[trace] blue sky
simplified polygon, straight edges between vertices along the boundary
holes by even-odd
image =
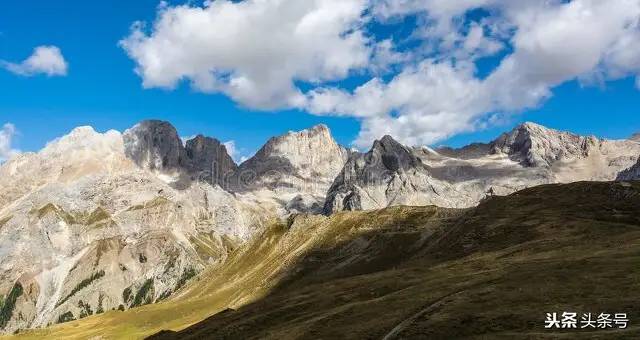
[[[66,76],[19,75],[0,68],[0,125],[11,122],[19,132],[12,142],[12,148],[27,151],[38,150],[47,142],[80,125],[91,125],[101,132],[110,129],[124,130],[142,119],[154,118],[171,121],[183,137],[201,133],[226,141],[233,140],[242,154],[249,154],[258,148],[270,137],[291,130],[299,130],[320,123],[328,124],[338,142],[348,145],[360,137],[362,119],[373,122],[371,118],[358,115],[358,109],[329,109],[326,114],[304,106],[278,105],[265,109],[264,105],[226,91],[203,91],[182,80],[173,88],[158,86],[143,88],[143,79],[133,69],[145,62],[132,56],[118,42],[130,35],[130,26],[138,19],[150,23],[157,17],[158,1],[145,0],[104,2],[72,1],[28,1],[4,3],[0,11],[0,60],[17,63],[29,57],[36,46],[51,45],[59,48],[68,64]],[[612,76],[596,83],[564,77],[562,81],[547,84],[553,95],[508,110],[499,121],[487,125],[452,129],[445,138],[437,138],[433,144],[459,146],[475,141],[486,141],[524,121],[533,121],[550,127],[609,138],[624,138],[640,130],[640,96],[635,84],[635,70],[628,74]],[[363,29],[377,42],[389,37],[400,54],[423,49],[430,38],[415,38],[417,29],[439,19],[413,12],[399,15],[393,20],[370,23]],[[349,92],[376,76],[389,82],[406,68],[414,67],[422,59],[432,59],[448,53],[438,47],[408,62],[394,63],[382,74],[359,70],[349,71],[348,75],[320,83],[295,79],[295,84],[304,92],[321,85],[323,89],[333,87]],[[513,52],[512,37],[505,37],[502,52],[470,59],[477,67],[474,79],[493,72],[504,58]],[[432,141],[418,136],[408,135],[405,140]],[[485,121],[487,116],[477,115],[474,110],[474,120]],[[426,128],[415,132],[428,134],[432,132]],[[469,31],[469,24],[463,24],[464,33]],[[415,104],[399,105],[400,110]],[[151,35],[154,31],[147,28],[146,34]],[[170,8],[179,1],[165,5]],[[405,114],[412,118],[413,111]],[[371,132],[382,131],[375,127]]]

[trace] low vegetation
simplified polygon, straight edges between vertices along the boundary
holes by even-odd
[[[23,293],[23,289],[22,285],[18,282],[16,282],[7,296],[3,300],[0,306],[0,329],[4,328],[12,317],[16,302],[16,301]]]
[[[140,288],[136,294],[130,307],[135,307],[152,303],[154,294],[154,279],[147,279]]]
[[[66,302],[66,301],[78,292],[92,283],[96,280],[97,280],[105,276],[105,274],[104,270],[100,270],[100,271],[94,273],[89,277],[85,279],[84,279],[75,286],[67,296],[66,296],[57,303],[56,306],[59,306]]]

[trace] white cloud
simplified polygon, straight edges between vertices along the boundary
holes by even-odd
[[[24,76],[31,76],[39,74],[45,74],[48,76],[64,76],[67,74],[68,66],[59,48],[55,46],[40,46],[35,48],[31,56],[19,63],[14,63],[3,61],[2,66],[12,73]]]
[[[158,17],[149,34],[145,33],[143,23],[135,24],[130,35],[121,41],[121,45],[137,64],[136,71],[142,78],[144,87],[174,88],[181,80],[189,80],[193,88],[206,92],[223,92],[245,106],[262,109],[298,106],[305,97],[295,85],[295,81],[314,82],[343,79],[353,68],[367,67],[371,51],[361,29],[363,12],[366,8],[367,0],[250,0],[239,2],[219,0],[205,3],[204,7],[184,5],[173,7],[162,5],[159,10]]]
[[[0,131],[0,162],[4,161],[20,152],[12,147],[13,140],[17,133],[17,131],[14,125],[10,123],[5,123]]]
[[[235,158],[237,155],[237,150],[236,148],[235,141],[231,140],[223,143],[229,156],[235,159]]]
[[[317,114],[330,114],[356,116],[362,119],[363,125],[355,144],[359,147],[367,147],[375,139],[387,134],[391,135],[409,144],[415,145],[443,139],[454,133],[472,129],[471,119],[477,111],[483,111],[490,105],[481,82],[473,77],[473,68],[469,65],[454,66],[449,63],[437,63],[432,60],[426,60],[415,67],[407,68],[388,83],[375,79],[359,87],[352,94],[333,88],[315,90],[309,94],[308,110]]]
[[[494,123],[504,116],[541,105],[552,93],[553,88],[567,81],[578,80],[585,84],[600,83],[625,77],[635,77],[640,89],[640,0],[544,0],[376,0],[248,0],[241,2],[220,0],[206,3],[204,7],[162,5],[154,26],[147,32],[139,23],[120,44],[134,60],[145,87],[175,87],[181,80],[188,80],[195,89],[207,92],[222,92],[245,106],[263,109],[299,108],[318,115],[356,116],[363,124],[355,145],[365,147],[384,134],[390,134],[408,144],[432,144],[460,132],[471,131]],[[383,25],[408,15],[417,15],[419,23],[410,38],[419,41],[408,49],[399,49],[391,39],[377,41],[366,27],[371,21]],[[509,52],[494,69],[481,78],[475,64],[479,58],[494,55],[500,50]],[[342,88],[339,81],[356,72],[370,76],[370,80],[350,91]],[[484,15],[469,22],[468,12],[477,9],[486,10]],[[296,81],[310,82],[312,86],[306,93],[296,86]]]
[[[473,130],[496,118],[493,114],[516,112],[539,105],[552,94],[553,87],[570,80],[607,80],[640,74],[640,37],[639,32],[640,0],[597,1],[593,0],[575,0],[569,3],[557,1],[520,2],[506,1],[484,1],[499,17],[493,19],[493,23],[505,27],[513,27],[514,33],[508,38],[513,50],[486,79],[478,79],[471,63],[478,54],[487,54],[500,48],[494,37],[487,37],[484,27],[472,25],[461,46],[452,45],[451,59],[471,53],[468,58],[453,62],[443,56],[442,45],[437,60],[428,59],[419,63],[418,67],[408,66],[387,83],[375,79],[350,93],[338,88],[321,88],[308,93],[308,110],[317,114],[356,116],[362,120],[362,129],[356,142],[357,146],[365,147],[374,139],[385,133],[392,134],[407,144],[431,144],[457,133]],[[477,7],[481,2],[457,2],[397,0],[387,2],[377,11],[387,17],[408,14],[400,10],[427,11],[437,21],[429,39],[438,38],[442,42],[454,34],[459,41],[462,33],[450,30],[455,16]]]
[[[249,159],[255,152],[249,152],[244,148],[238,148],[234,140],[229,141],[222,143],[226,148],[227,152],[232,159],[238,164],[240,164]]]

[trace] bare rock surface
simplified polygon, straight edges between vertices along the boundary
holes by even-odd
[[[79,128],[51,143],[40,152],[21,155],[0,166],[0,295],[16,297],[2,306],[3,316],[0,325],[4,331],[45,326],[115,309],[124,309],[164,300],[207,266],[224,260],[229,252],[253,235],[270,213],[242,203],[230,193],[206,182],[194,181],[179,189],[172,185],[169,174],[182,171],[186,155],[175,142],[175,130],[163,125],[141,133],[135,132],[137,152],[132,149],[132,137],[125,138],[115,130],[102,134],[87,127]]]
[[[460,208],[474,206],[489,195],[505,195],[525,188],[548,183],[564,183],[580,181],[614,181],[619,173],[634,164],[640,151],[640,144],[631,140],[607,140],[581,136],[551,129],[532,123],[525,123],[489,143],[477,143],[457,149],[443,147],[434,150],[426,147],[409,148],[401,145],[388,136],[376,141],[367,153],[353,155],[333,183],[328,193],[324,208],[326,214],[344,210],[374,209],[394,205],[423,205],[432,204],[444,207]]]
[[[324,202],[326,193],[334,179],[342,169],[347,159],[349,151],[336,143],[326,125],[318,125],[312,128],[297,132],[290,132],[284,135],[272,138],[251,158],[240,165],[237,174],[232,180],[234,189],[246,199],[260,205],[272,207],[282,212],[306,210],[306,212],[319,212]]]
[[[238,167],[228,153],[226,147],[218,140],[214,138],[199,135],[194,138],[187,141],[185,147],[187,156],[190,161],[190,171],[193,176],[213,184],[217,184],[223,188],[228,189],[231,176],[237,171]]]
[[[639,158],[637,163],[628,169],[627,169],[623,171],[618,175],[617,180],[622,181],[636,180],[640,180],[640,158]]]

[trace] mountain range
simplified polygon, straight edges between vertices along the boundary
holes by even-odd
[[[168,121],[143,121],[122,133],[113,130],[101,134],[88,127],[79,127],[35,153],[23,153],[0,165],[0,296],[0,328],[7,332],[62,323],[114,310],[124,310],[179,297],[203,273],[223,273],[216,270],[237,260],[237,250],[256,244],[277,221],[290,218],[292,229],[304,215],[313,226],[328,218],[332,221],[348,211],[383,209],[396,206],[438,206],[443,219],[459,215],[448,209],[472,209],[498,196],[505,196],[538,185],[587,181],[640,180],[640,142],[636,137],[625,140],[606,140],[553,130],[533,123],[525,123],[487,143],[477,143],[459,149],[404,146],[389,136],[383,136],[365,153],[339,146],[324,125],[270,139],[255,155],[238,166],[218,139],[200,135],[183,143],[177,131]],[[239,296],[228,304],[237,306],[247,299]],[[364,240],[349,247],[363,247],[371,241]],[[235,275],[250,275],[252,269]],[[287,247],[293,256],[298,249]]]

